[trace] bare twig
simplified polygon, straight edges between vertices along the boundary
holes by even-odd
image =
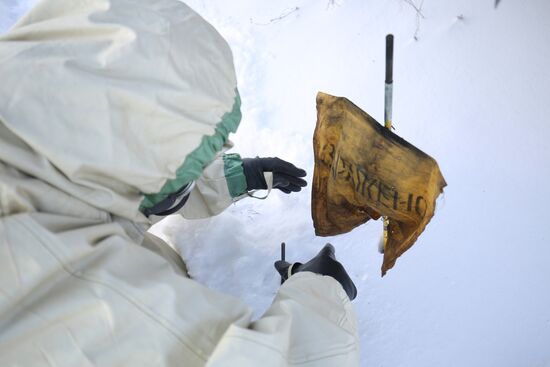
[[[286,10],[282,13],[278,17],[270,19],[267,23],[260,23],[254,22],[251,18],[250,21],[251,23],[256,25],[260,25],[264,26],[272,24],[277,22],[300,10],[301,9],[297,6],[293,8],[291,8]]]
[[[421,0],[420,5],[418,6],[412,1],[414,0],[402,0],[409,5],[415,10],[416,14],[416,25],[415,32],[413,36],[416,42],[418,40],[418,36],[420,29],[420,25],[421,19],[422,19],[426,18],[422,12],[422,8],[425,0]]]
[[[496,9],[498,6],[500,2],[500,0],[495,0],[494,8]]]
[[[340,6],[341,4],[342,3],[338,0],[328,0],[327,6],[327,10],[331,8],[336,6]]]
[[[403,0],[412,7],[416,11],[417,15],[423,18],[425,18],[422,12],[423,0],[422,1],[420,5],[421,6],[417,6],[412,0]]]

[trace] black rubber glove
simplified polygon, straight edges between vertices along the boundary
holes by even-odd
[[[357,290],[353,282],[340,262],[337,261],[335,257],[335,249],[331,244],[327,243],[316,256],[306,263],[304,264],[298,262],[293,264],[291,271],[291,276],[297,272],[308,271],[323,275],[331,276],[340,283],[351,300],[355,299],[357,294]],[[274,263],[276,269],[285,281],[288,277],[288,269],[292,265],[285,261],[280,260]]]
[[[292,164],[279,158],[243,158],[243,168],[247,183],[247,190],[267,189],[267,185],[264,176],[264,172],[273,172],[273,187],[278,189],[288,194],[291,192],[297,192],[307,185],[307,182],[301,178],[306,176],[305,170],[298,168]]]

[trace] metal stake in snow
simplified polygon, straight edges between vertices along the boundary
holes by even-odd
[[[392,34],[388,34],[386,37],[386,48],[385,81],[385,97],[384,120],[384,124],[385,128],[392,129],[392,106],[393,84],[393,52],[394,38]],[[382,245],[379,252],[384,253],[388,239],[388,231],[389,221],[388,217],[383,217],[383,225],[384,229],[383,238],[383,247]]]
[[[286,246],[284,242],[282,242],[281,245],[281,260],[284,261],[285,261],[285,250]],[[282,275],[281,277],[281,284],[285,283],[284,282],[284,279]]]
[[[386,128],[391,129],[392,127],[392,103],[393,81],[393,50],[394,38],[392,34],[388,34],[386,37],[386,59],[385,82],[385,111],[384,119]]]

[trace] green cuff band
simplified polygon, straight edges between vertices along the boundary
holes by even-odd
[[[239,154],[233,153],[231,154],[224,154],[223,158],[224,164],[224,171],[227,184],[230,194],[232,198],[238,197],[245,193],[247,188],[247,183],[242,164],[242,160]]]
[[[141,210],[151,207],[165,199],[168,195],[177,191],[192,181],[198,179],[201,175],[204,168],[215,158],[227,141],[229,133],[236,132],[242,116],[240,108],[241,102],[238,90],[235,90],[235,99],[232,111],[224,114],[220,122],[215,126],[215,134],[203,137],[200,145],[186,157],[182,165],[177,169],[175,178],[167,181],[159,192],[155,194],[146,194],[140,205]]]

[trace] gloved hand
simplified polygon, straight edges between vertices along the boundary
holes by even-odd
[[[327,275],[332,277],[338,281],[342,286],[351,300],[355,299],[357,294],[357,290],[353,282],[340,262],[337,261],[335,257],[335,248],[329,243],[327,243],[316,256],[306,263],[304,264],[297,262],[292,265],[285,261],[280,260],[274,263],[276,269],[284,280],[297,272],[308,271],[323,275]]]
[[[301,178],[306,176],[305,170],[297,168],[296,166],[279,158],[243,158],[243,168],[247,183],[247,190],[267,189],[267,185],[264,176],[264,172],[273,172],[273,187],[278,189],[288,194],[291,192],[297,192],[307,185],[307,182]]]

